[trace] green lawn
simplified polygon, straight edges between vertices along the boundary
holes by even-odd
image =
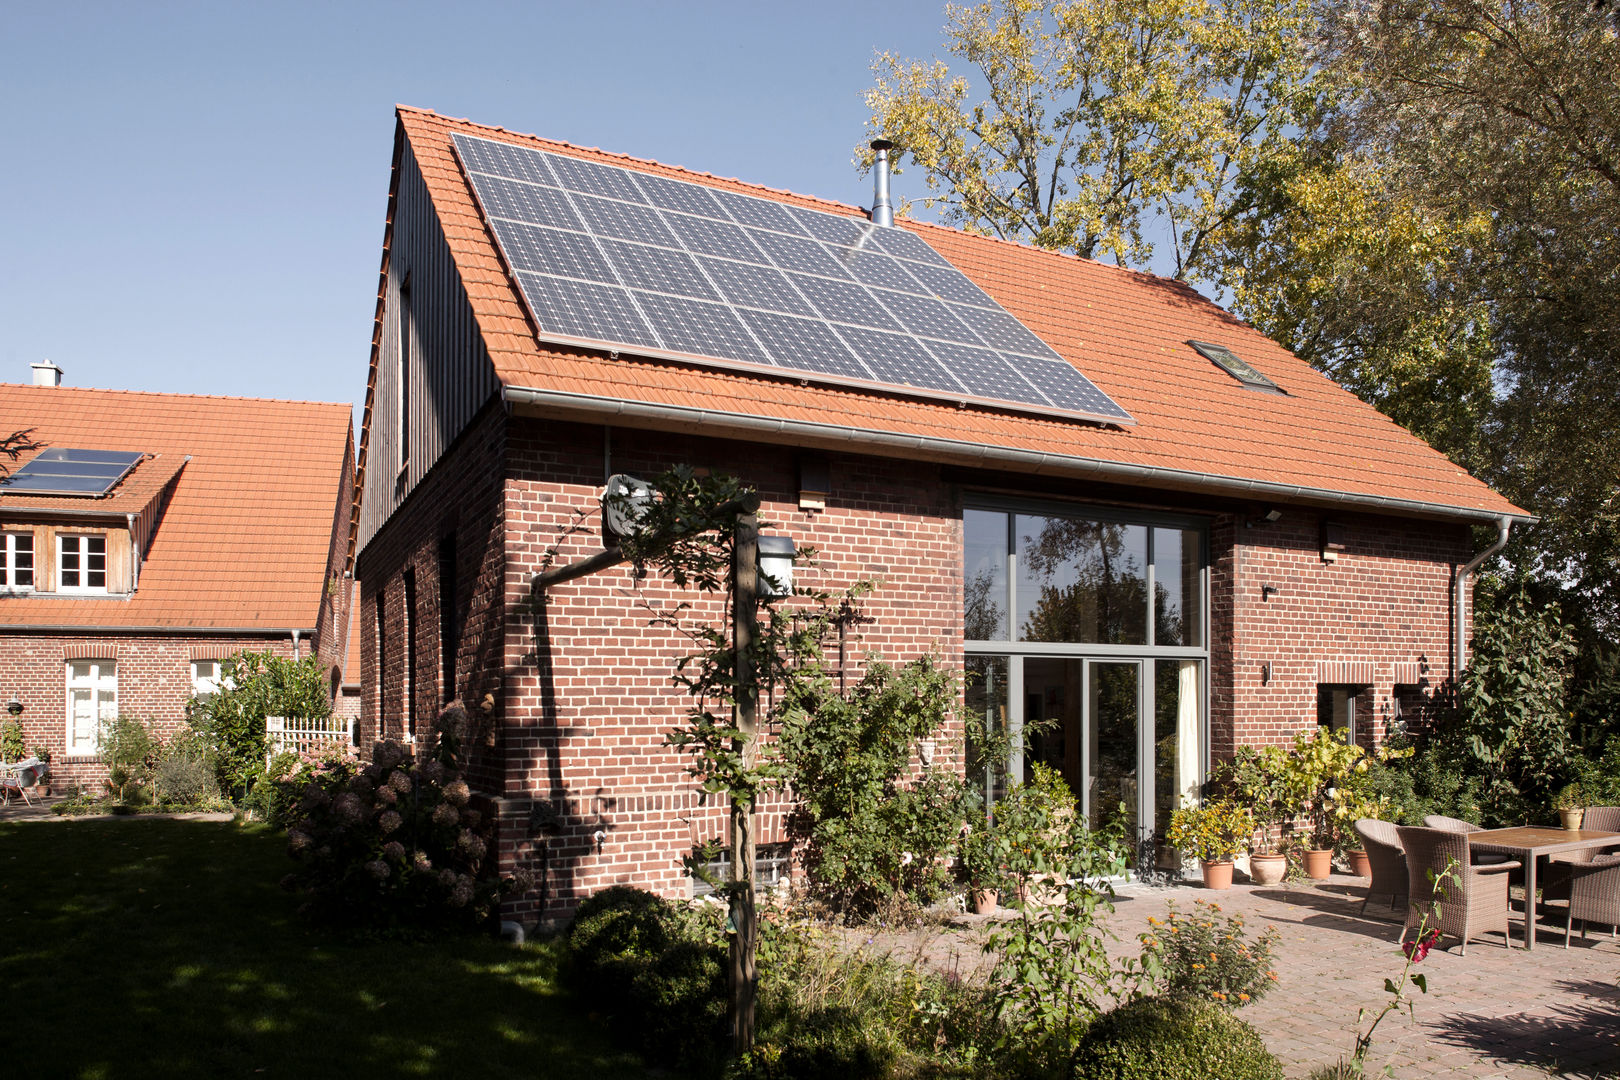
[[[539,944],[518,949],[481,937],[453,937],[426,943],[352,940],[307,926],[277,883],[289,867],[280,837],[263,827],[214,822],[129,819],[73,822],[0,823],[0,1028],[4,1028],[8,1070],[18,1076],[87,1078],[276,1076],[366,1078],[371,1076],[605,1078],[646,1075],[641,1062],[554,990],[555,950]]]

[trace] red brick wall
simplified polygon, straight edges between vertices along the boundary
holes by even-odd
[[[166,738],[184,721],[186,704],[192,696],[192,660],[196,650],[208,650],[211,657],[242,650],[269,651],[289,658],[293,652],[290,638],[204,636],[179,634],[158,635],[0,634],[0,700],[8,700],[14,691],[25,706],[21,718],[29,750],[40,744],[51,750],[53,778],[66,783],[88,783],[106,773],[92,756],[66,757],[67,714],[65,649],[69,646],[97,645],[97,658],[116,658],[119,713],[154,722],[157,731]]]
[[[724,835],[724,797],[700,798],[682,757],[664,745],[665,733],[682,721],[689,701],[670,681],[676,659],[692,651],[691,643],[671,629],[650,626],[646,607],[695,601],[690,617],[721,624],[725,614],[722,600],[683,594],[656,577],[637,584],[624,566],[550,589],[537,613],[509,623],[504,694],[506,770],[503,861],[530,866],[544,881],[545,889],[510,905],[507,917],[526,922],[567,914],[580,897],[613,883],[631,882],[675,896],[690,888],[679,861],[696,842]],[[648,478],[678,462],[736,473],[761,491],[763,529],[819,550],[819,566],[801,571],[799,583],[835,592],[865,577],[883,582],[865,607],[874,622],[860,628],[849,649],[851,675],[868,649],[890,660],[906,660],[933,649],[961,668],[961,537],[956,495],[932,465],[837,455],[830,457],[832,495],[824,512],[798,509],[797,454],[790,449],[614,430],[610,468]],[[515,420],[507,498],[507,606],[516,616],[548,548],[558,544],[557,565],[565,565],[602,548],[597,503],[605,472],[602,428]],[[784,803],[778,798],[763,804],[757,823],[761,843],[782,839]],[[546,800],[560,815],[559,828],[532,836],[527,818],[534,800]],[[583,530],[569,534],[579,509],[590,511]]]
[[[501,867],[532,869],[541,886],[508,904],[506,917],[528,923],[567,915],[580,897],[613,883],[630,882],[678,896],[689,887],[679,860],[694,844],[725,832],[724,797],[702,798],[664,735],[681,721],[689,702],[669,680],[676,659],[693,651],[689,641],[669,628],[652,626],[650,610],[693,601],[688,618],[723,621],[722,599],[680,593],[655,576],[637,584],[625,565],[557,586],[535,603],[529,583],[555,548],[555,565],[566,565],[602,549],[598,500],[608,470],[650,477],[678,462],[736,473],[762,492],[765,529],[819,550],[819,565],[802,571],[799,583],[835,592],[863,577],[881,581],[850,651],[852,676],[866,650],[900,661],[932,649],[961,669],[961,482],[931,464],[830,454],[832,492],[825,512],[797,506],[797,452],[788,448],[615,429],[512,417],[494,408],[479,420],[361,555],[366,721],[372,734],[378,712],[396,722],[403,705],[403,570],[415,572],[418,730],[439,704],[437,549],[447,521],[455,521],[465,625],[457,668],[460,691],[471,706],[491,694],[497,741],[476,763],[474,782],[499,812]],[[1245,527],[1250,515],[1166,499],[1166,509],[1207,513],[1211,524],[1211,744],[1216,757],[1230,754],[1236,742],[1280,742],[1314,720],[1319,663],[1370,663],[1375,684],[1365,697],[1381,724],[1394,704],[1396,665],[1423,663],[1431,687],[1449,676],[1450,573],[1472,550],[1467,527],[1344,514],[1327,515],[1345,527],[1347,548],[1333,565],[1320,559],[1320,511],[1288,509],[1280,522]],[[777,799],[761,807],[760,841],[781,839],[785,805]],[[380,692],[375,635],[380,596],[387,642]],[[1076,496],[1076,486],[1032,481],[1026,493]],[[1271,682],[1261,685],[1260,664],[1272,663]],[[1276,585],[1278,593],[1263,602],[1261,585]]]
[[[1454,568],[1473,554],[1469,527],[1360,515],[1289,510],[1279,522],[1245,527],[1241,517],[1221,517],[1212,531],[1212,669],[1211,742],[1215,757],[1229,756],[1236,745],[1284,742],[1299,728],[1315,724],[1317,682],[1341,682],[1337,676],[1319,677],[1319,664],[1351,661],[1371,665],[1374,680],[1357,705],[1370,704],[1377,738],[1395,713],[1398,663],[1422,665],[1423,677],[1418,685],[1402,684],[1399,694],[1410,704],[1451,677],[1452,612],[1450,582]],[[1332,564],[1321,559],[1321,523],[1324,517],[1345,527],[1346,548]],[[1263,682],[1263,663],[1271,664],[1270,682]],[[1266,584],[1279,591],[1262,599]]]
[[[380,738],[402,738],[414,709],[416,733],[425,735],[444,704],[453,694],[461,697],[476,716],[486,715],[479,705],[487,694],[492,700],[491,725],[498,719],[504,648],[502,578],[506,540],[501,474],[508,417],[497,401],[485,409],[359,555],[355,573],[361,583],[362,701],[360,708],[362,746]],[[442,687],[439,545],[445,535],[454,535],[457,556],[456,617],[460,627],[455,689]],[[503,783],[495,747],[479,747],[473,752],[472,783],[481,790],[499,790]],[[407,626],[416,647],[416,682],[406,702]],[[407,567],[415,574],[415,619],[406,618],[404,576]],[[383,649],[380,657],[377,636],[379,608],[382,613]]]

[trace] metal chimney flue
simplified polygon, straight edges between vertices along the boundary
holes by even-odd
[[[63,371],[55,364],[47,360],[31,364],[33,375],[33,386],[59,387],[62,381]]]
[[[889,152],[893,147],[893,143],[887,140],[879,139],[871,142],[870,147],[875,153],[873,168],[874,182],[874,203],[871,213],[871,220],[876,225],[886,227],[893,226],[894,216],[890,193],[890,169]]]

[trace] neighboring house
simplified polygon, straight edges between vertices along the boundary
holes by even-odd
[[[35,365],[36,385],[0,385],[0,428],[29,430],[39,449],[24,454],[0,483],[0,528],[5,544],[5,577],[0,582],[0,701],[19,707],[28,745],[49,747],[56,778],[76,783],[95,777],[99,721],[117,713],[152,720],[166,733],[183,721],[188,699],[216,688],[222,660],[245,648],[291,656],[318,655],[337,670],[344,656],[350,582],[346,579],[353,498],[353,441],[349,405],[67,388],[54,365]]]
[[[853,669],[867,650],[899,660],[933,649],[968,676],[964,705],[1010,725],[1057,722],[1028,752],[1062,770],[1091,816],[1123,799],[1149,843],[1215,760],[1320,721],[1369,743],[1452,675],[1468,635],[1467,605],[1475,525],[1501,532],[1527,515],[1363,402],[1182,283],[928,224],[869,224],[867,210],[401,108],[358,468],[357,559],[367,735],[411,739],[457,696],[491,722],[471,773],[499,817],[501,866],[536,870],[536,891],[509,903],[507,917],[527,922],[568,914],[583,894],[620,881],[679,895],[692,887],[678,859],[723,829],[722,806],[701,794],[664,738],[687,704],[668,677],[691,643],[650,623],[646,605],[696,599],[694,614],[719,621],[724,606],[617,567],[534,594],[533,576],[601,549],[600,499],[610,474],[651,476],[676,463],[735,473],[759,489],[770,530],[820,552],[802,582],[834,590],[866,577],[880,582],[846,651]],[[762,807],[761,838],[781,840],[784,804]]]

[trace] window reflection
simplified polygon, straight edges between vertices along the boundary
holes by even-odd
[[[1007,517],[1005,513],[966,509],[964,513],[964,561],[965,637],[969,640],[1008,640],[1007,598],[1007,566],[1008,560]]]
[[[1125,644],[1147,644],[1147,527],[1070,518],[1017,515],[1015,529],[1019,574],[1017,596],[1020,641]]]
[[[1155,645],[1197,646],[1202,644],[1201,593],[1199,573],[1201,568],[1200,534],[1195,531],[1164,528],[1154,528]]]

